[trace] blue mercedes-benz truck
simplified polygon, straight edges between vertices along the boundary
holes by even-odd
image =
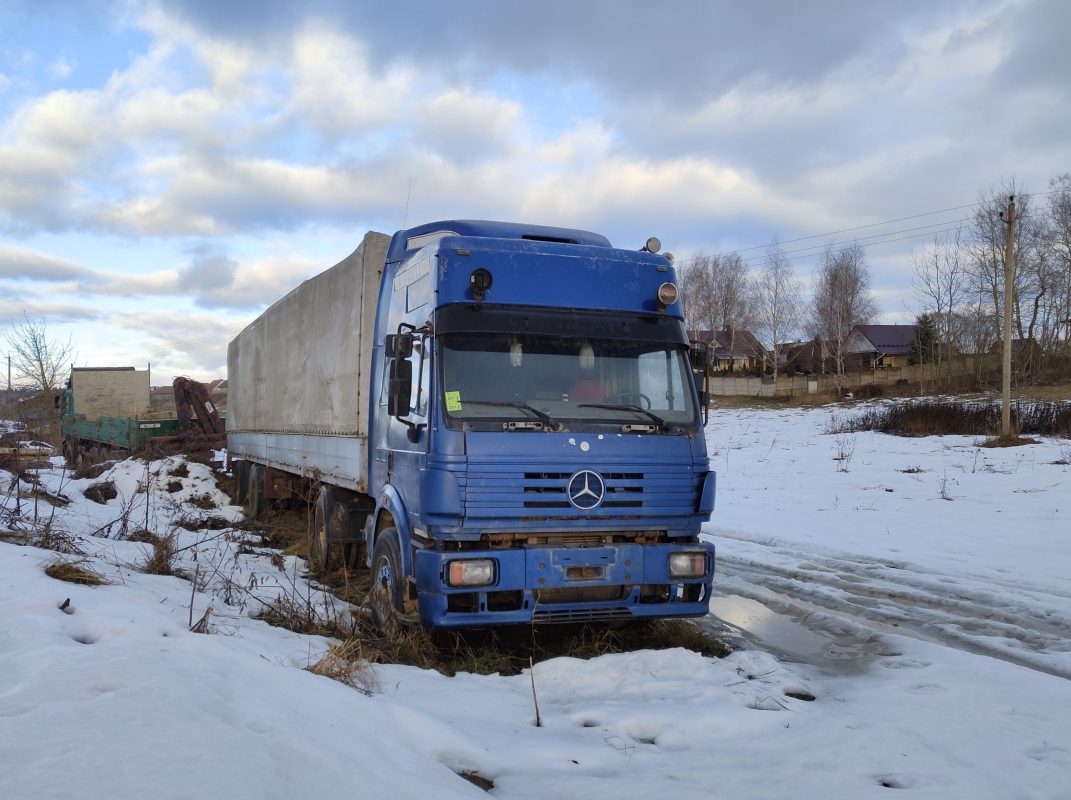
[[[709,467],[702,422],[706,396],[696,378],[705,371],[705,353],[689,347],[671,261],[659,253],[654,238],[641,251],[613,248],[607,238],[587,231],[510,223],[451,220],[399,231],[391,237],[371,232],[346,260],[300,285],[247,327],[228,347],[228,441],[240,491],[255,516],[279,499],[311,499],[315,505],[309,553],[315,561],[358,560],[370,567],[382,618],[388,606],[401,613],[417,613],[426,626],[449,627],[695,616],[707,613],[714,568],[714,548],[697,537],[714,506],[715,476]]]

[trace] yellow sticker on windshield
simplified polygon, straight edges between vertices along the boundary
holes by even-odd
[[[445,393],[446,407],[448,412],[462,411],[462,405],[459,391],[449,391]]]

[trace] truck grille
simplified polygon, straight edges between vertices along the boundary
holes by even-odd
[[[520,518],[528,522],[602,519],[608,521],[639,520],[645,517],[690,513],[697,505],[701,477],[693,474],[688,464],[644,465],[643,471],[610,467],[599,471],[606,486],[605,500],[593,511],[579,511],[571,505],[567,496],[567,486],[571,477],[580,467],[561,467],[538,471],[512,464],[474,464],[470,461],[468,474],[461,479],[466,515],[470,518]]]
[[[626,607],[618,607],[614,608],[568,609],[553,609],[537,608],[533,614],[533,623],[573,623],[595,621],[608,621],[634,618],[632,612]]]
[[[524,473],[524,494],[538,497],[523,500],[523,508],[564,509],[573,509],[566,496],[566,486],[572,473]],[[639,508],[643,506],[643,473],[607,473],[602,475],[606,485],[606,498],[601,505],[603,509],[626,508]]]

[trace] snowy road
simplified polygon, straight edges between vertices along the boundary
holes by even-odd
[[[720,416],[708,438],[719,470],[719,506],[705,534],[718,545],[718,591],[756,602],[823,635],[844,636],[846,620],[867,625],[877,632],[896,630],[1071,679],[1071,584],[1067,579],[1071,533],[1060,519],[1071,510],[1071,474],[1065,461],[1069,443],[1059,440],[1008,450],[981,449],[971,437],[898,438],[879,434],[837,435],[824,433],[833,411],[818,409],[801,411],[739,410]],[[852,637],[865,639],[865,632],[848,625]],[[848,449],[852,455],[847,465],[836,459]],[[778,642],[759,637],[776,651]]]
[[[894,627],[973,652],[991,655],[1071,680],[1071,620],[1065,611],[1071,598],[1025,581],[982,582],[960,576],[952,577],[914,564],[856,556],[821,556],[787,544],[770,546],[736,539],[730,548],[720,537],[721,551],[718,573],[728,580],[723,589],[767,606],[777,614],[798,618],[800,623],[818,632],[832,632],[829,615],[845,615],[854,620],[863,619]]]

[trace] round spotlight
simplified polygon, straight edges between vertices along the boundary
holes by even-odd
[[[661,284],[657,291],[657,298],[659,310],[663,310],[677,301],[679,295],[677,287],[672,282],[666,282]]]
[[[470,287],[476,300],[482,300],[484,295],[491,287],[493,282],[493,278],[490,272],[483,267],[479,267],[470,274]]]
[[[645,251],[657,254],[661,249],[661,241],[656,237],[650,237],[646,242],[644,249]]]
[[[675,259],[672,253],[668,252],[663,253],[663,257],[672,265],[675,263]]]

